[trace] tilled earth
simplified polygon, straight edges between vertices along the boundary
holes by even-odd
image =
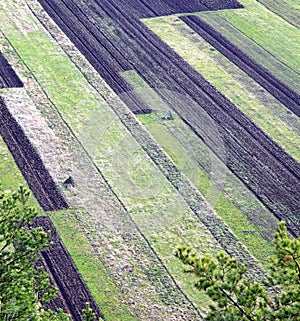
[[[23,87],[23,84],[3,55],[2,55],[0,51],[0,89],[3,88],[22,87]]]
[[[152,88],[157,89],[164,87],[173,92],[188,96],[197,103],[192,106],[186,106],[175,101],[172,95],[162,95],[160,90],[156,91],[181,117],[201,139],[204,135],[201,131],[201,120],[198,116],[200,109],[206,111],[215,123],[214,125],[221,134],[226,150],[226,155],[220,155],[214,145],[208,140],[204,142],[222,159],[226,159],[227,165],[277,218],[286,220],[289,230],[293,235],[298,236],[300,228],[300,220],[298,216],[300,188],[299,184],[300,172],[300,165],[269,137],[232,103],[217,90],[133,15],[130,14],[130,5],[124,3],[123,7],[118,1],[87,1],[84,6],[78,2],[66,0],[60,1],[53,1],[39,0],[45,9],[117,94],[122,94],[133,89],[121,76],[122,71],[135,70]],[[149,112],[152,108],[146,106],[136,94],[124,95],[126,102],[134,113],[142,113]],[[296,98],[292,104],[299,104]]]
[[[86,303],[89,302],[92,309],[98,318],[105,319],[91,295],[72,259],[57,233],[55,228],[49,217],[44,216],[42,217],[37,217],[32,224],[33,227],[41,227],[46,231],[51,231],[51,242],[53,242],[52,246],[41,252],[42,259],[40,260],[39,264],[43,266],[50,275],[50,279],[52,279],[59,290],[59,294],[58,298],[46,306],[54,310],[61,308],[70,313],[74,321],[83,321],[82,310],[86,308]]]

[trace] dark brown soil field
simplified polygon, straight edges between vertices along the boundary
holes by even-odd
[[[236,0],[225,0],[221,1],[209,0],[195,0],[185,1],[163,0],[154,0],[150,1],[142,0],[134,0],[129,2],[124,0],[117,0],[116,3],[124,8],[127,12],[129,14],[138,18],[146,18],[153,17],[162,16],[181,13],[186,13],[204,11],[218,10],[225,9],[230,9],[243,8]],[[109,3],[109,1],[103,1],[102,3],[105,5]]]
[[[104,317],[91,295],[75,265],[70,255],[58,235],[56,230],[49,217],[37,217],[33,223],[33,227],[42,227],[46,231],[51,231],[51,241],[54,243],[51,247],[41,252],[42,259],[39,264],[45,264],[46,271],[49,272],[51,278],[57,286],[59,290],[59,298],[50,303],[47,307],[55,310],[58,308],[63,308],[63,310],[70,313],[74,321],[82,321],[82,311],[85,307],[87,302],[89,302],[91,307],[98,318],[104,321]]]
[[[23,84],[10,65],[0,51],[0,88],[8,88],[19,87],[23,87]]]
[[[27,182],[31,190],[42,207],[46,211],[59,210],[68,208],[68,205],[58,190],[48,171],[45,167],[40,157],[32,146],[21,127],[13,117],[8,110],[3,99],[0,96],[0,134],[7,145],[14,158],[16,163]]]
[[[86,5],[82,5],[79,1],[55,1],[39,0],[45,9],[117,94],[121,94],[132,89],[120,75],[121,71],[134,70],[154,89],[164,88],[177,93],[191,97],[199,106],[182,106],[168,95],[164,95],[157,91],[162,97],[181,117],[195,132],[201,140],[201,120],[198,116],[197,108],[203,108],[215,122],[215,126],[220,133],[225,145],[227,166],[263,203],[277,218],[286,220],[288,228],[293,235],[298,236],[300,231],[299,204],[300,188],[299,184],[300,172],[300,165],[258,127],[230,101],[218,91],[169,47],[163,42],[140,21],[130,13],[131,4],[126,3],[122,5],[117,1],[88,1]],[[133,103],[129,107],[136,113],[143,113],[152,109],[142,104],[140,109],[139,98],[134,95],[129,98]],[[276,82],[276,92],[280,91],[280,95],[296,104],[298,98],[290,97],[291,91],[282,89]],[[216,151],[210,141],[205,142],[220,158],[225,157]]]

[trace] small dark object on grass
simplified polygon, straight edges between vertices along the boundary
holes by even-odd
[[[168,110],[165,115],[160,119],[164,120],[174,120],[174,116],[171,110]]]
[[[63,182],[63,186],[66,188],[71,187],[69,186],[75,187],[75,183],[72,177],[70,176]]]
[[[253,230],[245,230],[243,231],[245,235],[252,234],[253,234],[257,231]]]

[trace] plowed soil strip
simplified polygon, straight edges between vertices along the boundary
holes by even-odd
[[[45,167],[39,156],[25,135],[19,124],[17,122],[12,116],[8,110],[3,99],[0,96],[0,133],[13,156],[15,161],[39,203],[45,211],[49,211],[65,209],[69,207],[59,192],[47,169]]]
[[[288,108],[298,116],[300,116],[300,96],[295,92],[280,81],[266,69],[251,58],[233,44],[208,24],[199,17],[195,16],[185,16],[180,18],[208,42],[251,77],[258,83],[268,91]]]
[[[54,243],[51,247],[41,252],[42,259],[41,262],[46,264],[46,270],[50,272],[55,284],[58,286],[62,299],[53,302],[53,306],[50,308],[55,308],[63,302],[68,305],[65,307],[61,307],[66,311],[70,311],[71,314],[74,321],[82,321],[82,311],[86,306],[86,302],[89,302],[91,307],[98,318],[104,319],[104,317],[91,295],[91,294],[76,267],[70,255],[59,237],[55,228],[49,217],[37,217],[33,223],[33,227],[41,227],[46,231],[51,231],[51,241]]]
[[[120,77],[118,73],[121,71],[131,69],[130,63],[121,57],[118,56],[117,51],[111,46],[102,33],[100,29],[95,27],[93,22],[90,21],[88,17],[75,3],[71,2],[67,4],[63,1],[55,3],[51,1],[40,0],[40,2],[47,12],[51,12],[51,15],[54,20],[83,54],[117,94],[128,92],[126,104],[128,102],[137,113],[145,113],[150,111],[140,98],[133,92],[133,88]]]
[[[127,14],[130,4],[121,7],[117,2],[106,2],[92,1],[87,6],[76,5],[77,8],[81,8],[80,19],[76,19],[76,15],[69,12],[74,12],[76,3],[65,0],[58,2],[39,0],[43,6],[46,2],[45,8],[58,24],[62,21],[66,22],[62,27],[69,24],[75,36],[80,35],[80,29],[89,27],[91,16],[98,31],[106,28],[109,21],[114,30],[111,36],[105,35],[115,48],[114,52],[107,52],[101,56],[101,52],[98,51],[100,61],[108,61],[114,57],[115,52],[124,57],[147,83],[156,89],[159,83],[170,90],[189,96],[199,104],[198,108],[204,108],[214,121],[223,138],[227,151],[227,165],[243,182],[274,214],[277,218],[286,220],[292,234],[299,235],[300,221],[296,214],[299,210],[299,191],[300,165],[284,151],[233,104],[223,95],[219,92],[141,22]],[[172,101],[172,97],[163,96],[169,104],[195,132],[201,139],[201,120],[197,118],[197,107],[179,106]],[[118,65],[111,64],[108,69],[119,71],[122,61],[118,60]],[[79,40],[88,45],[89,41],[98,41],[94,38],[85,37]],[[136,103],[133,107],[129,104],[130,108],[136,113]],[[57,6],[62,6],[58,17]],[[118,86],[118,78],[113,78],[109,84],[116,80]],[[116,89],[112,84],[113,89],[118,93],[120,86]],[[102,24],[99,17],[106,18]],[[98,70],[102,77],[106,79],[102,72]],[[112,58],[106,55],[113,55]]]
[[[10,65],[3,55],[2,55],[0,51],[0,88],[8,88],[19,87],[23,87],[23,84]]]
[[[231,9],[244,8],[238,1],[234,0],[213,0],[215,1],[207,0],[195,0],[185,1],[163,0],[154,0],[150,1],[144,0],[134,0],[130,1],[130,5],[128,5],[128,1],[120,0],[115,1],[124,8],[128,14],[135,16],[137,18],[146,18],[176,14],[181,13],[190,13],[194,12],[207,11],[227,9]],[[109,1],[103,1],[103,4],[109,3]]]

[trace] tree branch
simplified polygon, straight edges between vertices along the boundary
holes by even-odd
[[[247,314],[243,308],[235,301],[234,301],[230,295],[228,295],[226,291],[220,286],[219,287],[219,288],[224,295],[225,293],[225,295],[233,304],[235,306],[240,310],[243,315],[247,317],[250,321],[255,321],[251,316]]]

